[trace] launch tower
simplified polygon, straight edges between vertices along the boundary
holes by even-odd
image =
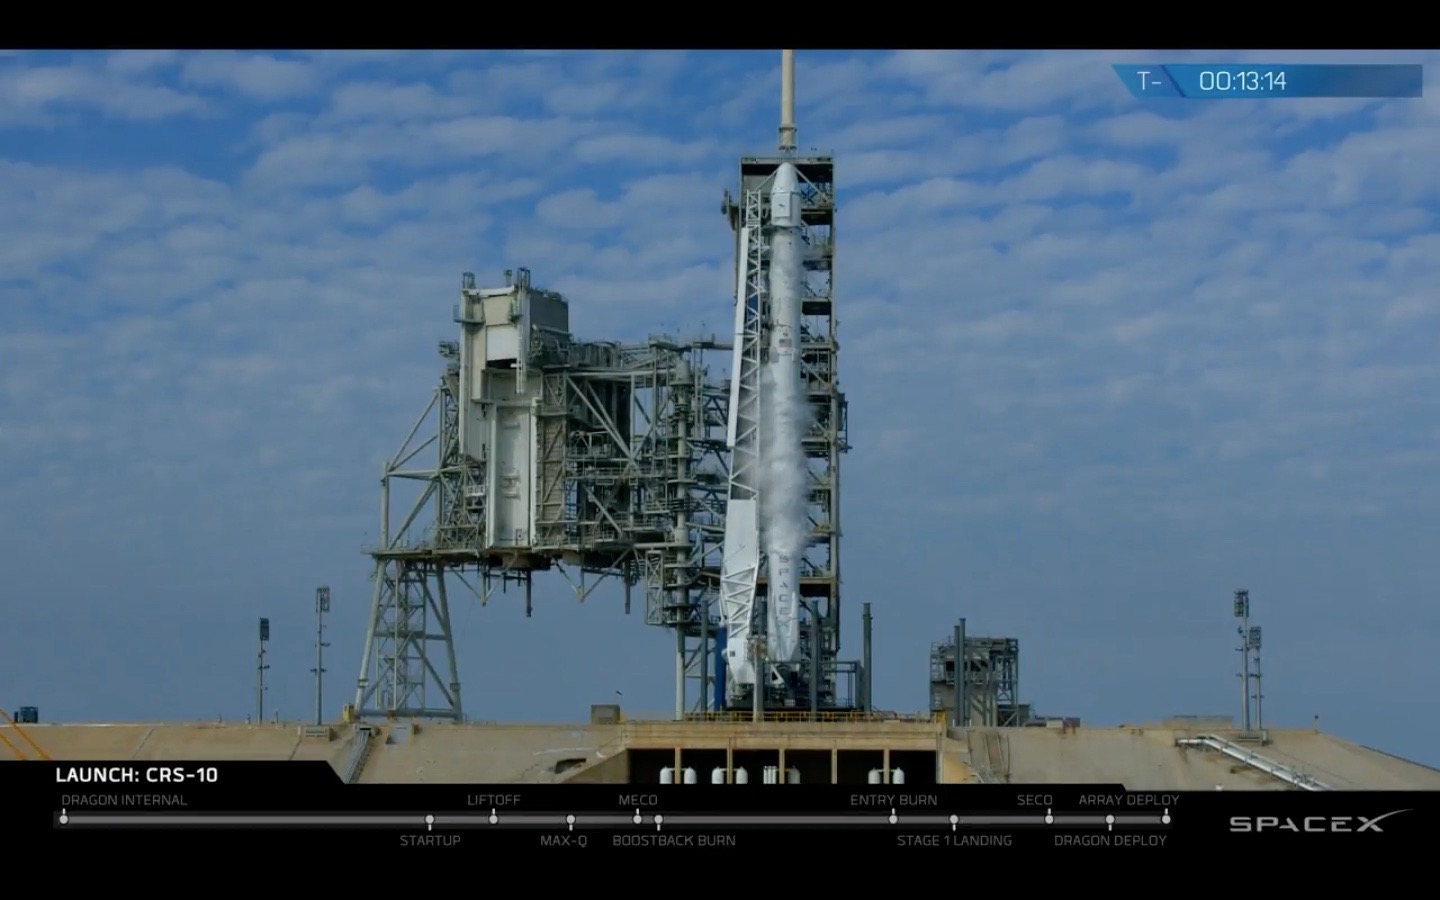
[[[499,592],[518,591],[530,616],[534,573],[555,569],[583,602],[606,577],[623,582],[628,614],[634,586],[643,588],[646,622],[675,630],[677,647],[676,717],[687,712],[686,682],[694,676],[708,686],[715,679],[704,657],[718,578],[718,542],[723,531],[725,390],[706,380],[705,353],[730,345],[702,340],[683,342],[659,336],[634,345],[576,340],[569,331],[569,302],[558,293],[538,288],[524,268],[506,274],[504,286],[484,289],[466,272],[454,313],[462,338],[439,345],[446,364],[434,396],[381,476],[381,540],[373,551],[373,598],[353,709],[358,717],[464,719],[447,589],[458,584],[483,605]],[[391,516],[397,491],[412,485],[403,515]],[[703,689],[694,696],[698,707],[709,705]]]
[[[840,662],[840,457],[848,448],[845,398],[839,386],[837,333],[834,315],[835,199],[834,165],[832,156],[796,153],[794,51],[783,51],[779,154],[741,157],[737,195],[725,195],[724,210],[735,233],[735,324],[727,444],[731,452],[721,594],[728,679],[725,704],[730,709],[752,709],[757,719],[768,709],[843,709],[868,706],[868,675],[857,662]],[[767,495],[788,489],[773,475],[774,457],[800,452],[804,535],[794,559],[767,534]],[[772,434],[792,425],[766,373],[794,366],[805,408],[798,448],[778,446]]]
[[[735,340],[652,338],[636,344],[579,340],[570,333],[568,299],[532,283],[529,269],[506,272],[503,286],[483,288],[466,272],[454,312],[461,339],[439,344],[445,367],[425,410],[381,475],[381,532],[372,556],[374,589],[352,713],[357,717],[464,719],[448,591],[457,585],[483,605],[500,592],[519,591],[530,615],[534,573],[558,570],[583,602],[604,578],[622,582],[628,614],[634,587],[642,588],[646,621],[675,634],[675,718],[740,709],[822,710],[868,707],[868,671],[839,660],[839,455],[846,450],[844,398],[838,387],[832,296],[834,193],[831,157],[795,154],[793,51],[783,51],[781,155],[741,158],[738,204],[726,198],[725,211],[736,231]],[[711,381],[705,362],[713,351],[732,352],[730,381]],[[765,689],[753,690],[757,670]]]

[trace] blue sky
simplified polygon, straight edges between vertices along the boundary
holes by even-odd
[[[853,448],[844,465],[846,656],[859,656],[859,603],[875,603],[878,704],[907,711],[925,707],[928,646],[964,614],[973,632],[1019,637],[1023,695],[1043,712],[1110,724],[1239,707],[1230,591],[1246,586],[1266,635],[1267,719],[1326,730],[1437,765],[1440,622],[1437,312],[1440,107],[1435,100],[1206,102],[1134,100],[1110,68],[1116,61],[1365,61],[1366,54],[798,53],[800,144],[838,154],[838,304]],[[312,588],[333,586],[327,706],[351,700],[369,595],[364,547],[376,539],[377,472],[429,397],[462,270],[488,284],[519,265],[571,299],[575,332],[590,340],[726,328],[731,239],[719,205],[740,154],[773,147],[779,53],[188,53],[0,55],[0,616],[0,705],[38,704],[45,719],[243,718],[253,707],[254,619],[273,620],[270,705],[295,718],[311,711]],[[581,606],[559,576],[540,580],[534,619],[510,597],[455,613],[467,711],[475,719],[577,720],[619,690],[632,710],[667,710],[672,700],[672,641],[602,588]],[[1427,61],[1389,52],[1373,61]]]

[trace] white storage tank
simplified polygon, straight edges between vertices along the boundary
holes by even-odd
[[[742,767],[735,768],[734,777],[734,784],[748,784],[748,771]]]
[[[683,771],[683,784],[698,784],[698,776],[696,770],[691,767],[686,767]]]
[[[874,785],[882,783],[883,773],[881,769],[871,769],[868,774],[868,783]]]
[[[897,768],[893,768],[891,771],[891,783],[899,785],[905,783],[905,777],[903,769]]]
[[[671,767],[665,767],[660,770],[660,784],[674,784],[674,769]]]
[[[773,784],[777,783],[778,777],[778,766],[765,766],[763,769],[763,784]]]
[[[799,769],[792,767],[787,770],[786,784],[801,784],[801,775]]]
[[[713,784],[725,784],[726,771],[724,767],[716,767],[712,769],[711,782]]]

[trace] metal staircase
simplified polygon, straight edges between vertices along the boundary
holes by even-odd
[[[341,775],[344,782],[348,784],[354,784],[358,782],[365,765],[372,752],[376,736],[374,729],[370,726],[365,724],[356,724],[354,731],[354,736],[350,754]]]
[[[1295,769],[1280,763],[1233,742],[1213,735],[1202,735],[1194,738],[1177,739],[1176,745],[1183,747],[1198,747],[1211,749],[1300,789],[1314,792],[1336,790],[1331,786],[1319,781]]]

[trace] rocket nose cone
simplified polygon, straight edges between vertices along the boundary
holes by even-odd
[[[778,227],[794,228],[800,225],[800,197],[798,172],[791,163],[782,163],[777,169],[773,177],[770,198],[772,221]]]

